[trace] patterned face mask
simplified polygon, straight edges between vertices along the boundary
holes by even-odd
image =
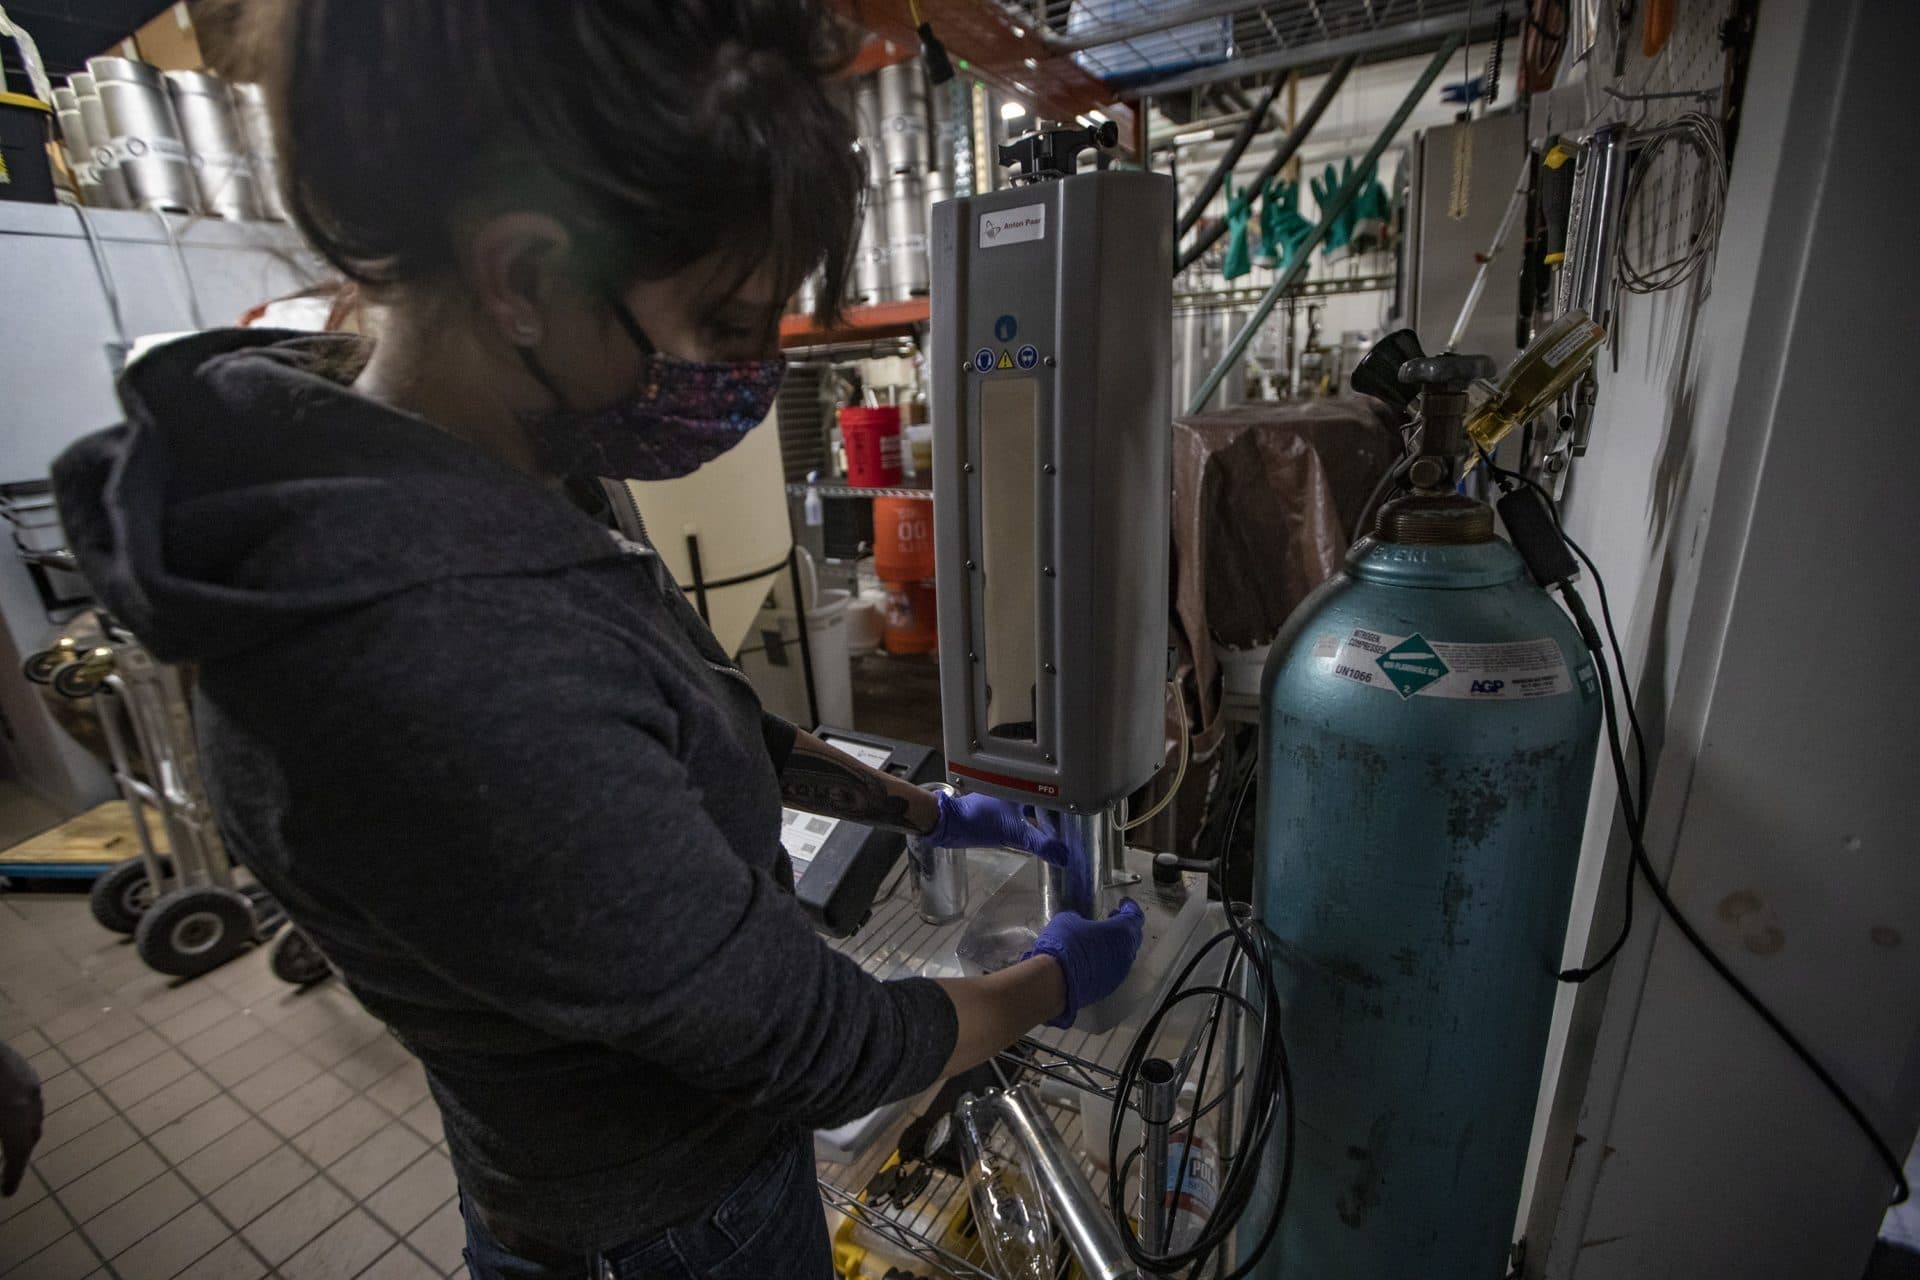
[[[636,394],[594,411],[573,410],[528,348],[516,348],[531,374],[553,395],[560,408],[521,416],[521,421],[547,470],[557,476],[657,481],[685,476],[733,447],[769,415],[787,370],[785,358],[724,362],[697,362],[660,354],[622,300],[612,302],[616,317],[645,358],[644,382]]]

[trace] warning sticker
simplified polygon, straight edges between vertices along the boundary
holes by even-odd
[[[1418,696],[1482,700],[1515,700],[1550,696],[1573,691],[1573,683],[1558,644],[1549,638],[1489,644],[1453,643],[1355,628],[1347,636],[1327,635],[1315,642],[1313,653],[1324,675],[1397,693],[1403,700]]]
[[[1014,360],[1009,350],[1003,348],[999,355],[996,367],[999,370],[1012,370],[1015,366]]]

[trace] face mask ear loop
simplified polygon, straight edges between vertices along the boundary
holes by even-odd
[[[646,360],[651,361],[659,352],[625,302],[617,296],[609,296],[609,303],[617,319],[631,340]]]
[[[515,345],[514,350],[529,375],[545,389],[554,399],[557,409],[566,410],[569,406],[565,396],[535,356],[531,347]]]

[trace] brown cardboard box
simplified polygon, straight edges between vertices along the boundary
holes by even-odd
[[[163,70],[200,70],[205,63],[186,3],[176,3],[135,31],[133,39],[141,59]]]

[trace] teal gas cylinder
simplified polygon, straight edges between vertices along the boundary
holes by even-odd
[[[1601,703],[1590,657],[1561,608],[1529,579],[1518,553],[1494,534],[1491,511],[1464,498],[1427,496],[1393,502],[1338,575],[1302,604],[1274,642],[1264,674],[1256,907],[1276,941],[1275,966],[1298,1109],[1293,1181],[1282,1229],[1256,1275],[1300,1280],[1495,1280],[1504,1275],[1555,994],[1597,742]],[[1277,1141],[1267,1156],[1271,1184],[1281,1155]]]

